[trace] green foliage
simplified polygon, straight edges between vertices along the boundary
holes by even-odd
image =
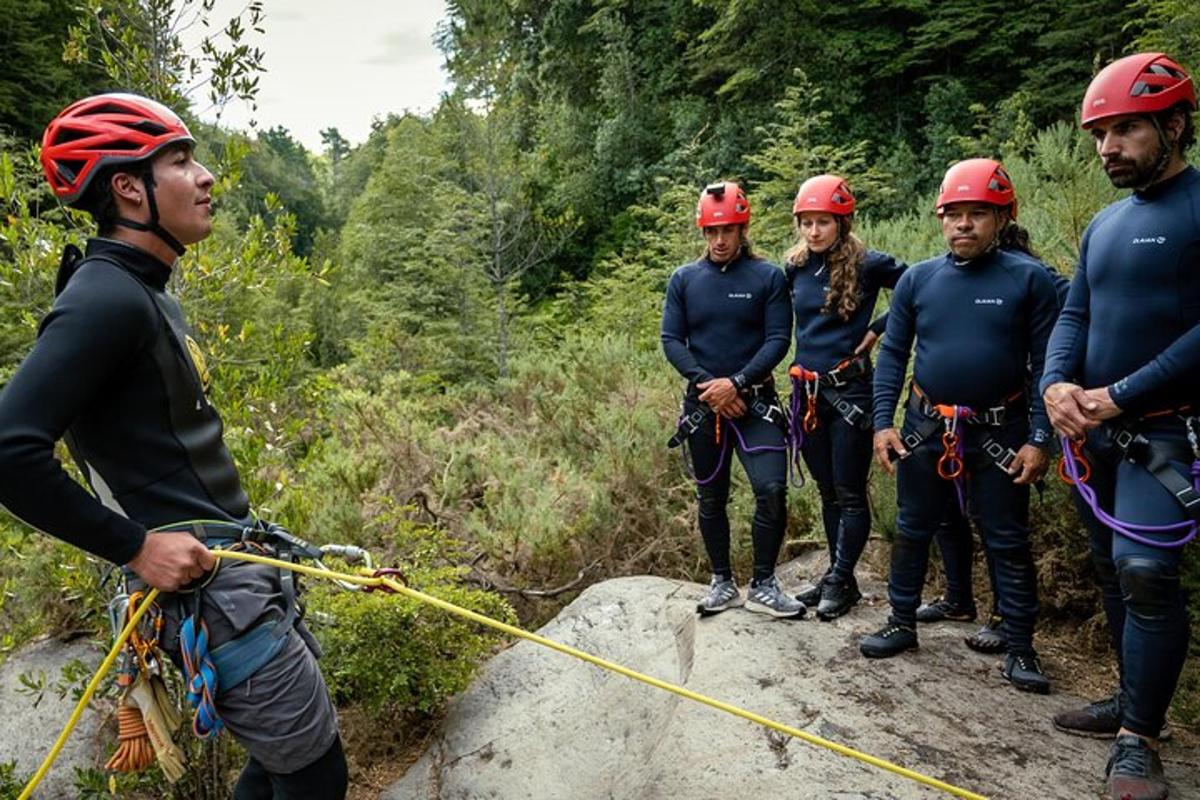
[[[319,586],[312,591],[311,606],[332,615],[333,625],[318,627],[318,634],[326,653],[321,665],[331,692],[338,702],[359,704],[376,716],[432,715],[448,698],[466,687],[478,663],[499,643],[495,632],[430,605],[396,594],[340,592]],[[454,543],[435,530],[400,523],[393,532],[392,547],[412,554],[418,560],[402,562],[407,584],[434,597],[509,624],[517,622],[512,608],[497,595],[462,585],[460,568],[431,565],[440,558],[453,562]]]
[[[30,776],[22,775],[16,772],[16,761],[0,762],[0,800],[16,800],[20,795]]]

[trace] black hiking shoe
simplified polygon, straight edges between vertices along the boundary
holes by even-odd
[[[1107,786],[1111,800],[1165,800],[1168,796],[1168,787],[1158,753],[1141,737],[1129,733],[1117,737],[1110,752],[1110,757],[1106,768]]]
[[[920,606],[916,613],[916,622],[926,624],[946,621],[965,622],[973,622],[977,617],[977,611],[974,605],[967,607],[961,607],[939,596],[933,602]]]
[[[831,570],[827,572],[809,588],[795,595],[795,598],[808,607],[814,607],[821,601],[824,583],[833,575]]]
[[[875,633],[863,638],[860,643],[860,651],[866,658],[888,658],[899,654],[907,650],[918,648],[918,640],[915,628],[896,623],[889,619],[888,624]]]
[[[1002,619],[998,616],[993,615],[986,624],[973,634],[964,639],[965,644],[974,651],[987,654],[995,654],[1005,652],[1008,646],[1007,637],[1002,628]]]
[[[830,621],[847,613],[862,597],[853,575],[848,581],[837,576],[831,576],[823,582],[820,600],[816,611],[817,617],[823,621]]]
[[[1047,695],[1050,691],[1050,681],[1045,675],[1035,652],[1029,651],[1022,653],[1009,653],[1002,673],[1018,690]]]

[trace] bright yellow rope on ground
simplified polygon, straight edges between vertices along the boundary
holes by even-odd
[[[740,708],[638,672],[574,648],[493,619],[410,588],[393,579],[362,574],[343,573],[279,560],[241,551],[214,550],[213,555],[220,559],[232,559],[270,565],[324,579],[337,580],[367,587],[384,587],[396,593],[435,607],[514,637],[525,639],[624,676],[734,715],[787,735],[961,798],[969,800],[988,800],[983,796],[938,780],[793,727],[782,724]],[[105,672],[112,666],[127,636],[155,595],[151,594],[127,626],[96,674],[56,744],[18,800],[26,800],[45,774],[80,717],[85,706]]]

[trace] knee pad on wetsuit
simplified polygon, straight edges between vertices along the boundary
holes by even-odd
[[[787,484],[773,482],[764,486],[756,495],[756,503],[759,509],[773,521],[786,520],[786,512]]]
[[[1181,603],[1179,572],[1153,559],[1138,557],[1127,557],[1118,561],[1117,568],[1123,599],[1129,611],[1141,617],[1149,619],[1163,619],[1173,614]]]
[[[714,491],[707,491],[701,488],[697,493],[699,515],[701,519],[717,519],[726,513],[727,495]]]
[[[843,512],[853,513],[860,513],[866,509],[865,487],[849,486],[839,483],[835,488],[837,501]]]
[[[839,495],[837,489],[833,484],[821,482],[817,484],[821,503],[823,507],[835,507],[839,505]]]

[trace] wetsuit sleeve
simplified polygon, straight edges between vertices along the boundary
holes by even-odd
[[[764,342],[747,363],[731,378],[739,388],[764,381],[786,355],[790,345],[793,314],[792,304],[784,273],[772,265],[764,314]]]
[[[0,395],[0,503],[27,524],[116,564],[125,564],[138,553],[145,535],[144,527],[108,509],[66,473],[54,452],[55,443],[100,395],[126,358],[141,349],[153,334],[153,310],[143,290],[114,267],[98,265],[80,270],[59,298],[43,322],[35,346]]]
[[[878,336],[884,335],[888,322],[889,313],[886,311],[869,324],[868,330]]]
[[[908,267],[904,262],[899,261],[890,255],[874,251],[869,251],[867,260],[865,264],[866,269],[874,283],[881,288],[894,289],[902,275],[907,271]]]
[[[1066,278],[1053,267],[1043,262],[1046,271],[1052,282],[1057,300],[1057,310],[1061,310],[1065,306],[1071,284],[1071,281]]]
[[[688,346],[688,332],[685,297],[685,278],[682,270],[677,270],[670,278],[667,288],[661,328],[661,338],[663,349],[668,360],[682,376],[692,383],[710,380],[714,377],[701,367]]]
[[[1048,343],[1058,315],[1059,303],[1055,285],[1049,270],[1032,272],[1031,285],[1032,300],[1030,318],[1030,356],[1029,361],[1031,386],[1039,386],[1044,370]],[[1030,428],[1029,443],[1044,446],[1053,441],[1052,431],[1041,392],[1033,391],[1030,398]]]
[[[909,272],[902,276],[894,290],[887,318],[887,326],[875,366],[874,383],[873,417],[875,430],[895,427],[894,416],[902,388],[913,340],[915,335],[913,294],[914,272]]]
[[[1200,368],[1200,325],[1196,325],[1177,339],[1155,358],[1131,374],[1117,381],[1108,388],[1112,399],[1124,412],[1142,412],[1154,410],[1142,407],[1143,398],[1152,395],[1176,382],[1194,376]]]
[[[901,277],[907,271],[908,265],[887,254],[869,250],[866,266],[872,281],[881,288],[894,289]],[[882,336],[886,330],[888,318],[886,311],[870,323],[868,330],[878,336]]]
[[[1079,262],[1064,304],[1052,331],[1046,351],[1045,365],[1041,380],[1037,385],[1039,395],[1043,394],[1051,384],[1077,380],[1082,368],[1086,350],[1089,319],[1090,291],[1087,280],[1086,263],[1086,251],[1087,239],[1085,235]]]

